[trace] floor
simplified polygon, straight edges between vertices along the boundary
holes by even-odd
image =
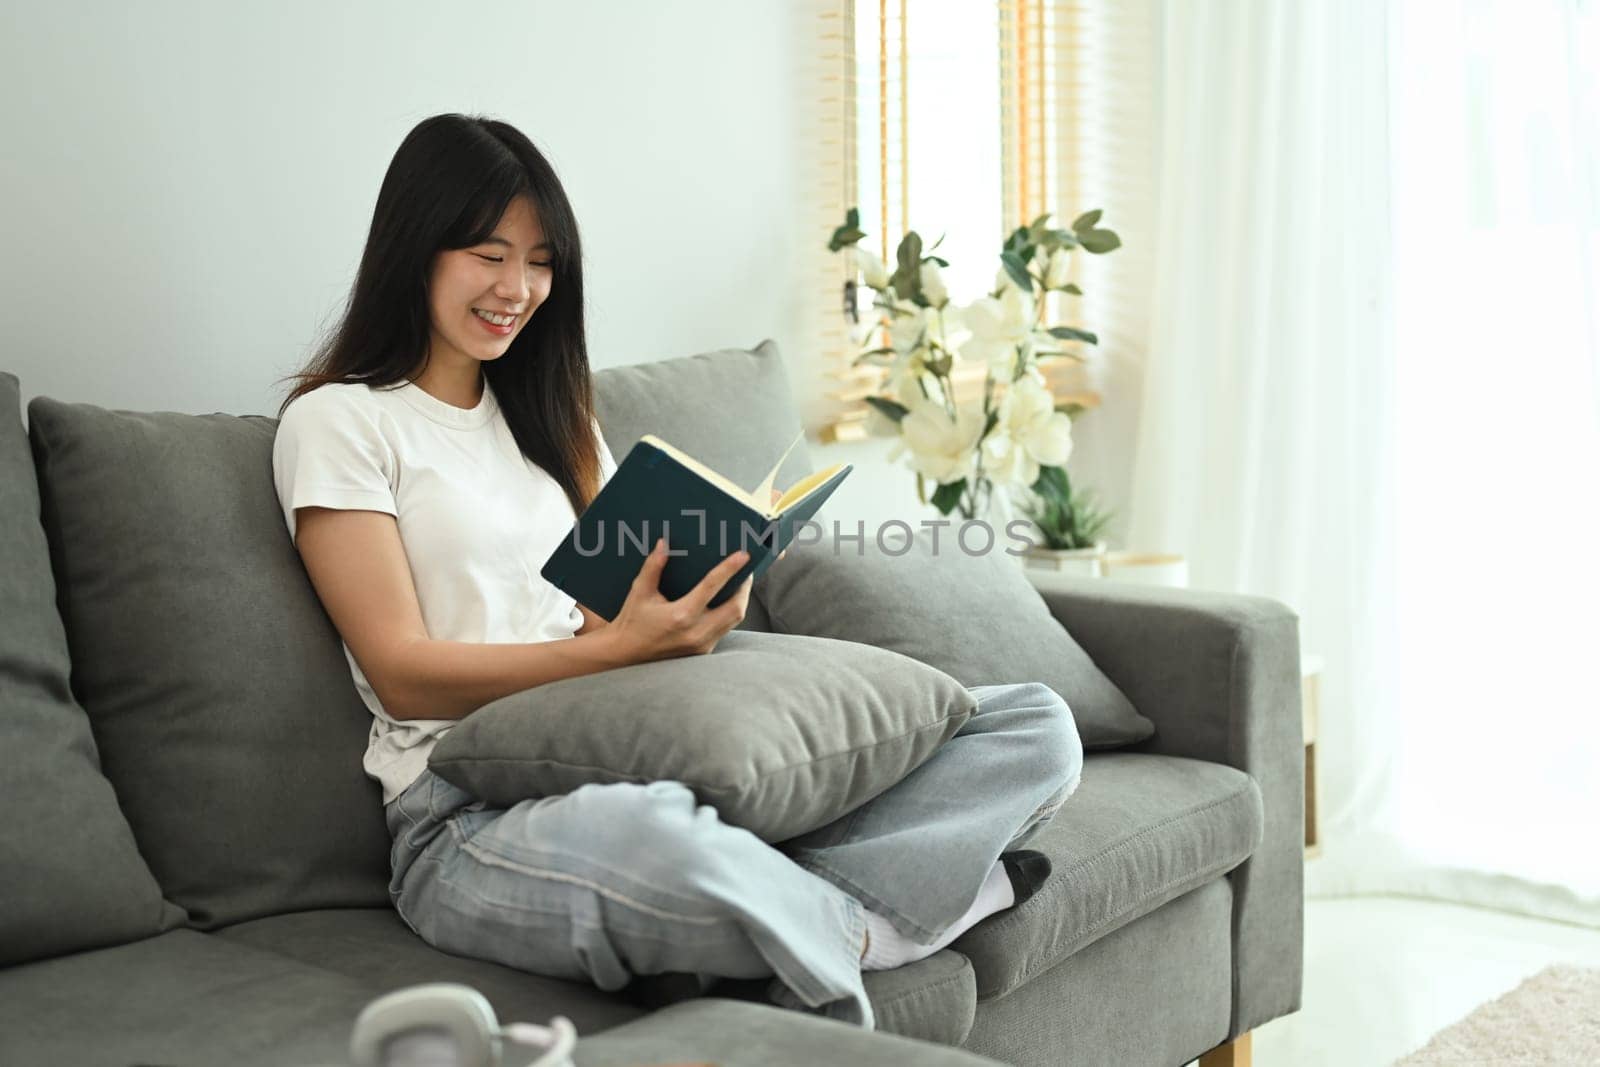
[[[1565,962],[1600,967],[1600,930],[1549,922],[1485,909],[1410,898],[1374,896],[1306,901],[1305,978],[1301,1011],[1258,1028],[1253,1037],[1253,1067],[1385,1067],[1426,1043],[1432,1035],[1552,963]]]

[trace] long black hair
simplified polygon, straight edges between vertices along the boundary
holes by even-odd
[[[382,182],[360,265],[340,323],[319,347],[279,409],[279,418],[293,399],[331,381],[380,387],[415,378],[426,364],[431,334],[427,285],[434,259],[441,251],[471,247],[488,237],[516,196],[529,197],[550,248],[553,270],[551,290],[504,354],[482,366],[520,450],[561,485],[576,512],[581,512],[599,489],[599,448],[595,439],[593,386],[586,348],[580,237],[571,204],[552,166],[525,135],[505,122],[448,112],[417,123],[397,149]]]

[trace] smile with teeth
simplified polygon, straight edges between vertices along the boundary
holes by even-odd
[[[502,327],[511,325],[515,320],[515,316],[507,315],[498,315],[473,308],[473,313],[491,324]]]

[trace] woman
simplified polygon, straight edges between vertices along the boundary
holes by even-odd
[[[400,144],[384,180],[343,322],[318,352],[281,408],[273,471],[286,523],[320,599],[341,635],[357,689],[374,717],[363,768],[380,783],[393,844],[391,896],[405,923],[436,948],[618,991],[638,976],[682,975],[706,990],[715,977],[767,978],[774,1001],[874,1027],[860,974],[922,958],[1035,889],[1050,867],[1040,852],[1006,852],[1034,834],[1077,785],[1083,752],[1069,709],[1039,684],[977,686],[978,711],[958,734],[903,782],[836,822],[776,847],[722,822],[680,782],[596,785],[494,811],[428,770],[426,757],[440,735],[479,706],[546,682],[651,660],[708,653],[745,615],[751,580],[715,610],[705,605],[748,557],[738,552],[678,601],[666,601],[656,585],[665,557],[658,542],[616,619],[607,623],[540,579],[538,569],[617,465],[599,432],[585,342],[579,230],[553,168],[522,133],[501,122],[449,113],[421,121]]]

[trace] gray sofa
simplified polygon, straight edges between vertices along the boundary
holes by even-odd
[[[393,911],[387,891],[389,845],[376,785],[360,771],[369,723],[337,640],[284,529],[270,474],[274,418],[110,410],[36,396],[21,421],[18,379],[0,373],[0,796],[7,814],[0,836],[0,1064],[341,1064],[356,1012],[378,994],[423,981],[462,981],[484,992],[503,1021],[569,1016],[580,1030],[577,1063],[1131,1064],[1176,1066],[1212,1050],[1222,1063],[1253,1027],[1299,1008],[1302,964],[1302,766],[1297,617],[1275,600],[1089,581],[1046,597],[1052,613],[1158,729],[1145,743],[1088,754],[1081,788],[1031,845],[1051,855],[1056,871],[1034,898],[986,920],[929,960],[866,976],[877,1032],[761,1002],[761,980],[726,981],[704,996],[660,1005],[632,989],[610,992],[442,953],[422,942]],[[597,372],[601,426],[618,457],[644,432],[656,432],[744,484],[754,484],[800,428],[782,360],[769,343]],[[797,448],[779,483],[810,470],[810,456]],[[743,627],[767,629],[757,591]]]

